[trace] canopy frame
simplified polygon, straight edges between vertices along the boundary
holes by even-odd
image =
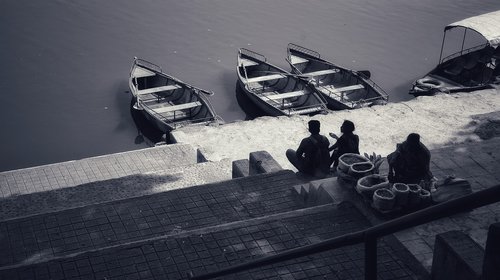
[[[464,28],[464,32],[460,54],[461,56],[465,50],[463,49],[466,36],[467,36],[467,30],[471,30],[481,35],[485,39],[487,43],[484,45],[489,45],[494,48],[497,48],[500,44],[500,10],[492,12],[467,18],[450,24],[445,27],[444,32],[440,53],[439,64],[443,63],[447,59],[442,57],[445,41],[447,31],[454,28],[459,27]]]

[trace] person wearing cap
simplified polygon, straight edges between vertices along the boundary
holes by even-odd
[[[430,152],[424,144],[420,142],[420,135],[416,133],[410,133],[407,138],[403,143],[397,144],[396,151],[388,155],[387,158],[389,165],[389,171],[388,178],[391,183],[419,184],[422,180],[426,182],[430,181],[433,177],[432,173],[430,170],[430,162],[431,156]]]
[[[331,158],[330,165],[333,164],[333,168],[338,166],[338,161],[339,157],[346,153],[351,153],[360,154],[359,149],[359,137],[353,133],[355,129],[354,123],[346,119],[341,126],[340,130],[342,134],[340,137],[333,133],[328,134],[332,137],[337,140],[329,149],[329,151],[333,151]]]
[[[329,171],[329,150],[328,152],[329,143],[328,138],[320,134],[320,122],[316,120],[312,120],[308,122],[309,132],[312,134],[302,140],[297,150],[289,149],[286,151],[286,155],[291,164],[296,167],[298,171],[312,176],[321,177],[325,177]]]

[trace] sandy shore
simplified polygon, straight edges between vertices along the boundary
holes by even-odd
[[[489,89],[470,93],[442,94],[434,96],[422,96],[409,101],[347,111],[338,111],[312,117],[305,116],[283,117],[263,117],[250,121],[235,122],[215,127],[209,126],[182,128],[171,133],[177,142],[189,143],[196,147],[202,148],[209,160],[219,160],[223,158],[234,160],[248,158],[248,154],[253,151],[266,150],[285,168],[293,169],[285,157],[285,151],[289,148],[296,149],[301,139],[308,136],[307,122],[312,119],[318,119],[321,123],[321,133],[327,136],[329,131],[340,135],[339,129],[342,122],[347,119],[353,121],[357,127],[355,132],[360,138],[360,151],[370,153],[374,152],[385,156],[394,150],[396,144],[403,141],[410,132],[420,133],[422,142],[430,149],[452,144],[476,141],[482,140],[474,131],[492,119],[499,119],[500,105],[500,89]],[[334,139],[329,138],[332,144]]]

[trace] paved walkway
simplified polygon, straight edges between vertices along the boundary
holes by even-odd
[[[225,267],[258,257],[265,256],[366,228],[369,224],[365,217],[353,206],[348,203],[337,206],[327,205],[268,216],[261,219],[256,219],[180,233],[159,238],[132,243],[123,246],[94,251],[63,259],[56,259],[43,263],[25,266],[21,269],[0,270],[0,279],[177,279],[186,279],[186,273],[192,271],[195,275]],[[363,245],[356,245],[313,255],[224,277],[223,279],[319,279],[363,279]],[[411,263],[407,261],[404,251],[398,243],[382,240],[379,244],[379,279],[421,279],[419,274],[415,274]]]
[[[197,158],[196,149],[190,145],[184,144],[176,144],[174,145],[167,145],[132,151],[77,160],[17,170],[2,172],[0,174],[0,198],[7,198],[12,196],[59,189],[97,181],[107,180],[135,174],[148,173],[159,171],[178,166],[183,166],[197,163]]]

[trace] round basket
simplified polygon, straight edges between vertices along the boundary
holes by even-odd
[[[417,184],[408,184],[409,190],[408,205],[414,207],[412,206],[417,206],[420,204],[421,200],[420,191],[421,193],[422,188]]]
[[[350,166],[348,174],[356,178],[360,178],[373,173],[374,166],[373,163],[369,162],[358,162],[360,163],[355,163]]]
[[[373,197],[373,193],[378,189],[384,188],[388,188],[389,187],[389,183],[387,179],[387,177],[376,174],[372,174],[361,178],[357,181],[356,187],[356,191],[367,199],[371,200]]]
[[[388,211],[392,210],[395,204],[396,200],[395,194],[390,190],[385,188],[383,188],[375,191],[373,195],[373,206],[377,209],[383,211]]]
[[[351,165],[355,163],[368,162],[369,162],[369,159],[361,155],[352,153],[346,153],[339,157],[339,162],[338,167],[342,172],[347,173],[348,173]]]
[[[337,180],[341,180],[346,183],[353,186],[357,183],[358,178],[355,178],[346,173],[345,173],[337,167]]]
[[[391,189],[395,195],[396,197],[396,204],[400,206],[404,206],[408,203],[409,193],[409,188],[407,184],[401,183],[394,183]]]
[[[432,201],[431,194],[430,192],[424,189],[421,189],[419,194],[420,196],[421,203],[424,205],[428,205],[431,204]]]

